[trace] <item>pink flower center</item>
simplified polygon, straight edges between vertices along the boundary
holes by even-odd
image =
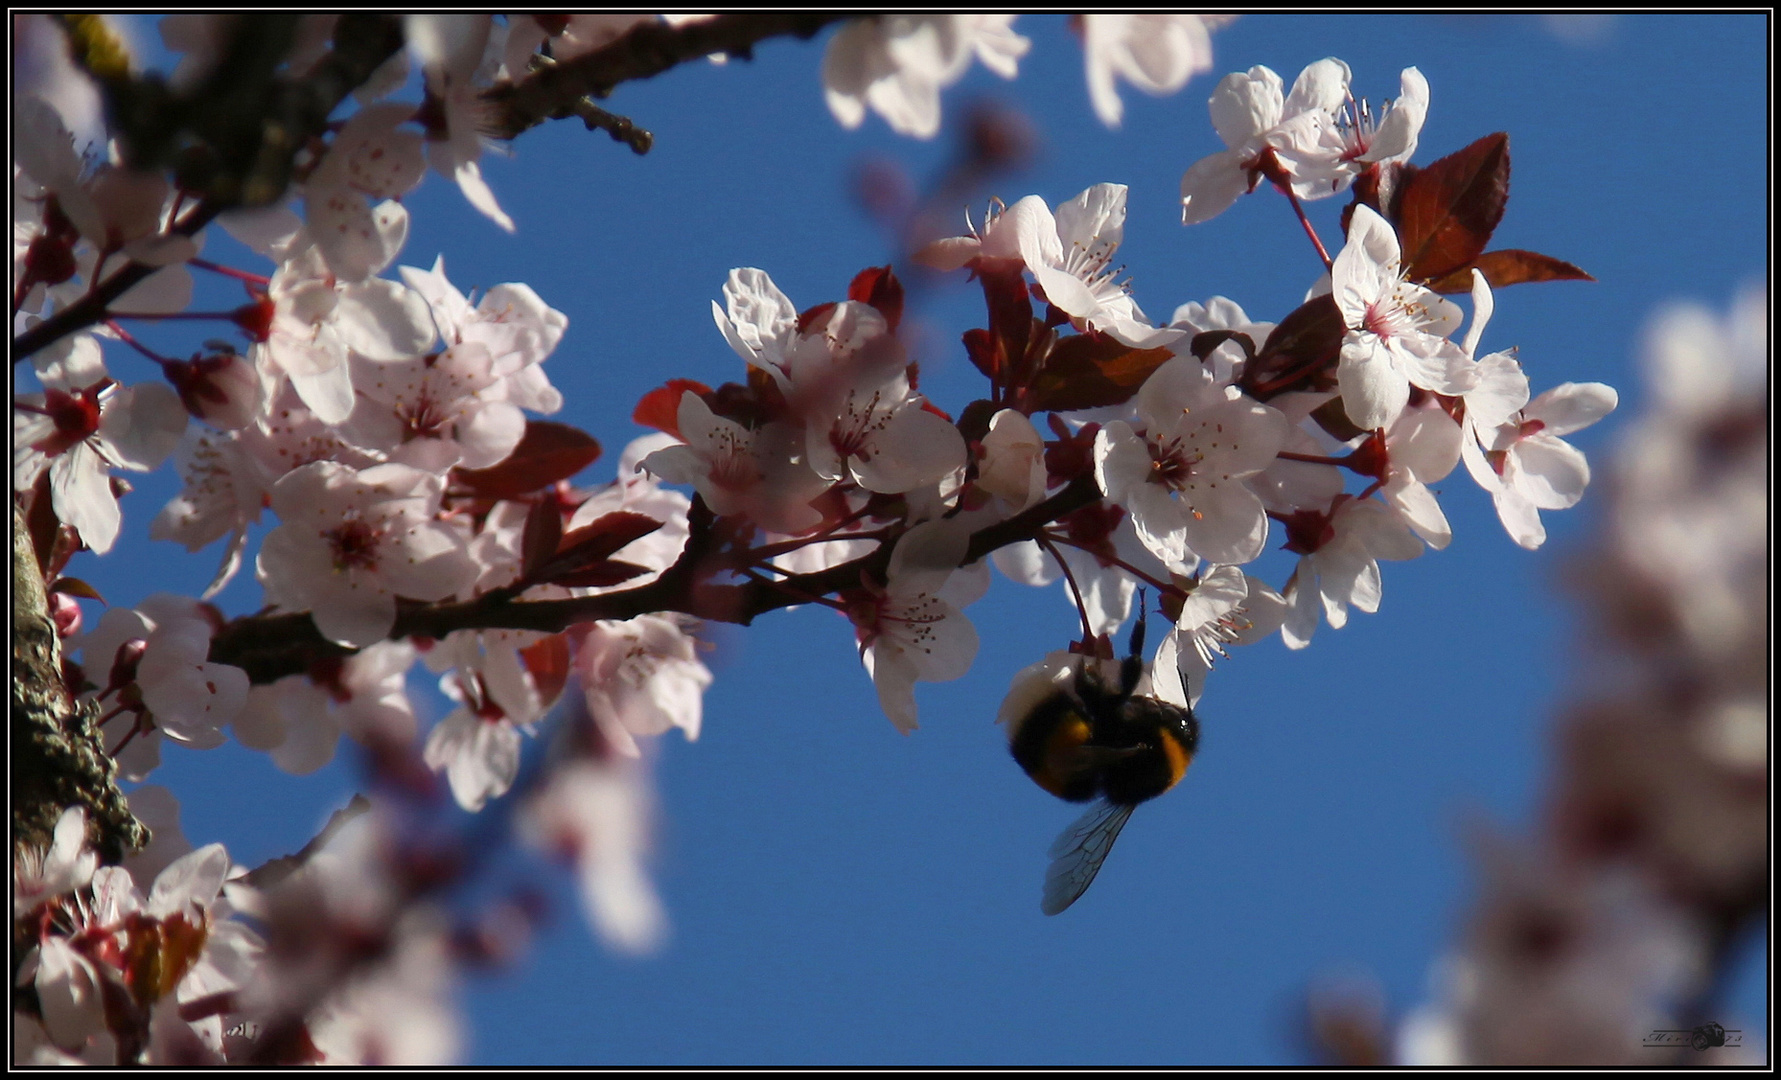
[[[375,570],[378,562],[378,552],[385,534],[382,530],[361,519],[350,519],[324,533],[331,546],[334,566],[338,570],[360,569]]]
[[[761,479],[761,474],[755,463],[751,449],[731,431],[720,429],[714,436],[714,453],[711,463],[710,477],[713,484],[721,490],[740,493],[753,489]]]
[[[54,422],[56,430],[50,435],[36,443],[33,448],[49,456],[59,455],[97,432],[100,425],[99,385],[70,393],[53,388],[47,389],[43,407],[29,406],[15,402],[15,408],[46,416]]]
[[[877,435],[887,427],[894,414],[894,410],[879,410],[881,391],[875,391],[864,404],[857,403],[851,395],[842,414],[831,428],[829,435],[831,446],[842,459],[854,458],[863,461],[870,461],[874,454],[871,444]]]
[[[1362,320],[1361,330],[1375,334],[1382,339],[1402,336],[1413,331],[1418,324],[1406,306],[1394,294],[1369,304]]]
[[[1364,156],[1370,149],[1377,136],[1379,130],[1395,104],[1389,101],[1382,107],[1379,115],[1375,117],[1367,100],[1350,98],[1348,103],[1337,118],[1336,123],[1344,145],[1339,159],[1345,162],[1352,162]]]
[[[1180,440],[1172,439],[1159,443],[1153,442],[1149,444],[1152,460],[1148,482],[1159,484],[1177,491],[1183,488],[1194,474],[1195,468],[1203,458],[1202,454],[1185,446]]]
[[[403,442],[418,438],[441,438],[453,419],[453,415],[439,403],[424,395],[413,402],[398,404],[394,412],[403,425]]]

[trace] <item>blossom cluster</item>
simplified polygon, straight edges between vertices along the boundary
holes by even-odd
[[[662,940],[666,921],[644,869],[650,812],[643,751],[672,728],[696,739],[712,674],[701,660],[701,625],[814,602],[843,617],[888,719],[906,733],[919,721],[914,683],[963,677],[980,644],[965,609],[986,595],[992,563],[1017,583],[1062,588],[1081,621],[1073,652],[1109,655],[1111,636],[1148,594],[1170,619],[1143,686],[1183,706],[1197,702],[1219,657],[1278,631],[1293,649],[1381,603],[1380,563],[1446,547],[1452,535],[1434,489],[1463,460],[1521,546],[1541,545],[1540,512],[1575,505],[1589,480],[1588,463],[1563,439],[1615,408],[1612,389],[1567,383],[1534,397],[1513,351],[1479,354],[1498,285],[1583,274],[1532,252],[1484,252],[1490,227],[1411,236],[1446,191],[1498,203],[1435,206],[1466,222],[1497,220],[1506,191],[1507,149],[1488,140],[1413,172],[1429,85],[1413,67],[1378,119],[1349,93],[1350,69],[1333,58],[1308,67],[1289,95],[1266,67],[1225,78],[1209,103],[1227,150],[1189,168],[1181,184],[1185,221],[1205,220],[1266,179],[1295,203],[1354,191],[1342,245],[1308,284],[1304,304],[1265,323],[1221,295],[1149,318],[1114,262],[1125,232],[1127,188],[1103,182],[1056,206],[1032,194],[915,253],[931,271],[968,270],[984,289],[988,322],[962,338],[987,390],[955,411],[927,396],[902,335],[905,289],[890,266],[862,270],[839,299],[800,307],[761,268],[732,269],[712,310],[717,332],[742,362],[736,383],[672,379],[639,401],[634,418],[658,431],[625,447],[610,484],[574,484],[600,446],[568,423],[545,369],[569,320],[521,282],[466,295],[444,268],[403,265],[410,194],[431,168],[502,229],[516,228],[479,172],[491,94],[540,69],[602,54],[656,16],[411,16],[399,20],[404,42],[356,91],[357,104],[296,154],[290,191],[258,208],[212,206],[178,179],[132,165],[118,139],[80,150],[76,123],[44,97],[24,97],[15,116],[14,311],[40,390],[14,395],[14,481],[66,648],[65,691],[97,717],[105,751],[132,783],[158,768],[163,738],[199,750],[235,740],[296,775],[321,769],[346,735],[364,749],[386,804],[327,849],[277,874],[234,867],[218,845],[183,855],[175,808],[157,808],[156,882],[145,900],[126,868],[95,869],[79,812],[65,814],[52,846],[14,863],[35,1000],[19,1013],[25,1057],[46,1061],[406,1061],[450,1058],[454,1028],[442,995],[462,948],[433,896],[452,875],[417,862],[402,808],[429,807],[432,779],[471,813],[511,796],[524,842],[573,865],[590,922],[617,948],[644,949]],[[823,87],[839,122],[857,126],[869,105],[899,131],[925,137],[939,127],[939,93],[976,60],[1010,78],[1029,45],[1006,16],[900,15],[850,21],[828,43]],[[122,477],[173,460],[185,486],[153,519],[152,538],[222,555],[202,597],[159,594],[83,625],[91,586],[64,572],[77,550],[106,554],[120,536]],[[1160,95],[1210,67],[1210,17],[1083,15],[1090,97],[1101,120],[1118,124],[1117,77]],[[201,85],[228,53],[234,18],[203,15],[163,21],[176,89]],[[156,353],[130,327],[171,317],[213,319],[238,336],[180,357]],[[327,63],[338,16],[299,16],[284,69],[294,80]],[[194,272],[238,282],[245,297],[227,312],[191,312]],[[212,220],[272,267],[227,267],[201,256]],[[265,608],[230,620],[212,601],[250,565]],[[425,732],[408,688],[420,665],[455,707]],[[1298,559],[1275,585],[1250,572],[1272,539]],[[551,750],[528,779],[526,737],[549,725]],[[1426,177],[1493,172],[1502,184],[1437,184]],[[136,383],[111,374],[121,360],[159,369]],[[414,66],[424,99],[398,99]],[[1470,320],[1444,294],[1470,292]]]

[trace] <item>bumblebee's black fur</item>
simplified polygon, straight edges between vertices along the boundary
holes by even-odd
[[[1099,665],[1083,657],[1070,689],[1054,691],[1033,708],[1014,732],[1010,748],[1015,759],[1041,787],[1071,802],[1086,802],[1102,794],[1115,805],[1135,805],[1162,794],[1178,782],[1197,750],[1200,726],[1191,709],[1135,693],[1143,669],[1142,650],[1144,623],[1142,616],[1132,635],[1131,654],[1122,661],[1118,687],[1107,687],[1097,673]]]

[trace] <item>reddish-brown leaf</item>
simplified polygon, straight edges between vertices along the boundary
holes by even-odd
[[[31,489],[31,500],[26,513],[26,527],[32,541],[40,573],[47,577],[51,572],[52,553],[57,539],[60,523],[53,510],[49,471],[47,469],[38,476]]]
[[[1334,298],[1326,294],[1307,301],[1284,318],[1269,335],[1256,360],[1244,367],[1242,389],[1261,400],[1266,400],[1286,390],[1299,387],[1320,373],[1333,370],[1347,329]]]
[[[650,568],[617,560],[603,560],[588,566],[552,575],[545,580],[549,583],[570,587],[608,587],[650,572]]]
[[[848,294],[850,300],[866,303],[878,310],[884,317],[892,333],[898,329],[904,305],[904,288],[889,265],[862,270],[850,283]]]
[[[1493,289],[1526,282],[1565,280],[1596,280],[1593,276],[1573,264],[1535,252],[1517,249],[1505,249],[1484,253],[1472,264],[1454,271],[1431,283],[1429,287],[1435,291],[1445,293],[1468,293],[1472,284],[1470,271],[1474,266],[1482,271]]]
[[[1482,253],[1503,215],[1509,193],[1510,163],[1507,135],[1499,131],[1406,177],[1398,203],[1397,229],[1402,249],[1402,266],[1407,279],[1414,281],[1434,280],[1467,266]]]
[[[454,470],[455,479],[474,495],[491,499],[516,499],[573,476],[599,457],[602,448],[593,437],[569,425],[532,419],[528,420],[526,432],[518,446],[506,460],[490,468],[478,470]]]
[[[1339,441],[1346,442],[1366,432],[1355,425],[1348,417],[1341,396],[1336,396],[1311,412],[1311,418],[1324,430]]]
[[[993,385],[998,384],[999,375],[1006,366],[1000,350],[1000,340],[987,329],[975,328],[963,332],[962,339],[969,359]]]
[[[987,331],[995,340],[1001,360],[999,370],[1005,379],[1012,374],[1012,367],[1025,356],[1032,333],[1034,320],[1031,301],[1022,272],[1024,265],[1017,260],[979,260],[975,270],[984,292],[989,324]]]
[[[797,329],[800,334],[808,333],[811,326],[829,316],[838,305],[833,301],[829,301],[814,306],[799,314],[797,321]]]
[[[646,515],[628,511],[614,511],[564,535],[556,555],[550,561],[553,566],[573,566],[604,559],[632,542],[661,528],[663,523]]]
[[[531,645],[518,650],[521,660],[532,677],[537,688],[542,706],[547,708],[553,704],[564,688],[569,674],[571,655],[565,634],[557,633],[543,638]]]
[[[1175,355],[1167,348],[1135,349],[1105,335],[1091,332],[1059,338],[1032,382],[1026,401],[1030,411],[1065,411],[1114,405],[1128,401],[1156,369]]]
[[[1190,341],[1190,350],[1195,357],[1203,361],[1222,344],[1228,341],[1235,342],[1244,354],[1247,360],[1253,360],[1256,355],[1256,346],[1251,336],[1243,332],[1225,329],[1197,333]]]
[[[48,591],[52,593],[60,593],[98,601],[103,604],[107,603],[95,587],[81,579],[65,576],[57,578],[55,582],[50,585]]]
[[[555,554],[562,538],[562,514],[555,498],[548,497],[540,499],[530,507],[523,527],[521,547],[521,580],[527,580]]]
[[[702,395],[711,393],[708,386],[690,379],[672,379],[662,386],[647,393],[642,397],[633,413],[632,419],[640,425],[653,428],[682,439],[678,427],[677,415],[682,395],[689,391]]]

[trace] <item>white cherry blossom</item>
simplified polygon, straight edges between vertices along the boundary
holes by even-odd
[[[274,307],[268,338],[253,349],[253,357],[264,373],[278,372],[288,377],[308,408],[325,423],[336,424],[346,419],[355,404],[348,359],[351,352],[375,360],[397,360],[419,355],[433,344],[436,334],[422,297],[398,283],[373,277],[359,282],[342,281],[328,269],[326,261],[306,230],[293,237],[267,290]],[[399,251],[407,229],[407,212],[394,201],[380,204],[372,213],[385,246],[371,272],[380,271]]]
[[[1008,80],[1016,76],[1018,61],[1030,48],[1031,41],[1011,31],[1014,15],[910,15],[896,14],[849,21],[831,39],[823,58],[822,75],[826,100],[833,115],[845,128],[858,128],[868,107],[880,114],[895,132],[924,139],[934,137],[940,125],[939,91],[960,79],[974,57]]]
[[[86,847],[86,816],[84,807],[77,805],[66,808],[59,817],[48,849],[37,849],[21,845],[16,849],[13,879],[13,906],[16,922],[43,903],[84,886],[91,880],[98,865],[98,855]]]
[[[407,44],[423,68],[430,104],[426,154],[429,162],[438,173],[456,182],[470,204],[508,233],[516,231],[512,219],[503,211],[481,173],[478,161],[487,141],[480,131],[481,120],[488,107],[479,97],[500,58],[499,46],[489,51],[493,19],[490,15],[456,14],[407,15],[403,20]]]
[[[815,394],[801,401],[806,419],[804,452],[811,471],[827,481],[851,481],[870,491],[898,495],[934,483],[962,468],[968,454],[962,437],[952,423],[929,409],[924,398],[913,392],[901,366],[840,362],[824,375],[806,372],[795,382],[798,390],[813,386]]]
[[[1451,529],[1429,485],[1444,479],[1458,463],[1462,450],[1463,430],[1436,401],[1431,400],[1407,408],[1384,434],[1386,471],[1379,494],[1426,543],[1440,551],[1451,541]]]
[[[1089,188],[1059,207],[1055,216],[1039,196],[1028,196],[985,221],[981,235],[944,239],[926,246],[916,258],[933,269],[952,270],[978,259],[1020,258],[1044,291],[1046,300],[1068,315],[1079,328],[1094,328],[1136,348],[1159,347],[1183,338],[1183,331],[1152,326],[1131,296],[1112,259],[1123,240],[1127,193],[1126,185],[1103,183]]]
[[[1241,564],[1259,556],[1269,530],[1262,502],[1242,481],[1268,467],[1286,441],[1288,424],[1281,413],[1216,384],[1203,365],[1190,356],[1171,359],[1150,376],[1135,398],[1141,433],[1126,421],[1115,421],[1098,432],[1095,445],[1096,479],[1106,496],[1128,510],[1146,547],[1167,564],[1183,567],[1191,556],[1223,564]]]
[[[1341,60],[1327,58],[1307,66],[1296,79],[1290,94],[1284,94],[1282,78],[1264,65],[1224,77],[1208,102],[1213,126],[1228,148],[1200,160],[1184,173],[1181,184],[1184,224],[1194,224],[1215,218],[1258,183],[1266,164],[1264,156],[1311,143],[1347,97],[1350,70]],[[1301,191],[1296,184],[1293,191],[1301,198],[1314,198],[1330,192]]]
[[[407,641],[381,641],[334,663],[319,666],[309,675],[290,675],[270,685],[254,686],[232,729],[237,740],[251,749],[269,752],[276,767],[291,775],[306,775],[322,768],[333,758],[342,732],[366,748],[407,748],[414,740],[418,725],[406,688],[406,676],[416,657],[416,648]]]
[[[553,770],[542,791],[529,803],[522,819],[522,833],[534,846],[567,857],[575,867],[582,905],[591,925],[606,943],[630,953],[646,952],[661,944],[667,933],[667,918],[645,867],[653,807],[640,763],[625,759],[594,760],[581,757]]]
[[[315,462],[289,473],[274,486],[270,501],[282,523],[264,539],[256,569],[270,601],[288,610],[309,610],[323,634],[346,645],[368,646],[388,635],[396,619],[396,597],[438,601],[457,594],[476,577],[477,569],[467,552],[464,538],[435,519],[445,479],[401,464],[378,465],[362,471],[332,462]]]
[[[1121,77],[1149,95],[1162,96],[1179,91],[1192,76],[1212,69],[1211,31],[1226,22],[1229,17],[1149,13],[1145,14],[1085,14],[1080,17],[1089,94],[1097,116],[1110,128],[1119,127],[1124,110],[1115,82]]]
[[[1360,174],[1373,164],[1406,163],[1415,151],[1429,105],[1429,88],[1426,78],[1414,66],[1401,71],[1401,96],[1384,106],[1376,117],[1364,99],[1357,103],[1351,99],[1320,117],[1313,140],[1294,140],[1281,145],[1280,159],[1302,199],[1330,196],[1347,189]]]
[[[1492,431],[1479,433],[1487,439],[1484,446],[1469,438],[1461,447],[1469,472],[1491,494],[1503,526],[1518,545],[1531,550],[1539,547],[1547,536],[1538,511],[1566,509],[1577,504],[1590,480],[1587,458],[1561,437],[1595,424],[1618,406],[1618,392],[1602,383],[1566,383],[1542,393],[1517,414]]]
[[[457,631],[425,654],[427,666],[433,670],[452,669],[440,679],[440,690],[460,706],[433,727],[422,756],[429,769],[446,772],[454,797],[461,807],[473,812],[510,789],[519,769],[522,730],[528,732],[547,706],[518,651],[534,635],[508,631]]]
[[[1462,347],[1448,339],[1463,318],[1458,307],[1429,289],[1407,283],[1402,277],[1400,244],[1392,227],[1369,206],[1356,205],[1349,227],[1348,243],[1335,258],[1331,269],[1332,291],[1347,327],[1336,372],[1345,410],[1355,426],[1367,430],[1388,427],[1404,409],[1411,386],[1450,396],[1459,396],[1477,385],[1477,367]]]
[[[1289,524],[1289,540],[1302,555],[1283,593],[1287,607],[1281,635],[1289,648],[1298,649],[1308,645],[1321,615],[1336,630],[1346,624],[1349,606],[1368,613],[1376,612],[1383,592],[1378,559],[1405,560],[1419,556],[1425,549],[1404,520],[1377,501],[1340,496],[1330,513],[1304,512],[1307,519],[1297,531]]]
[[[304,185],[308,227],[333,274],[342,281],[362,282],[393,261],[389,229],[380,225],[373,210],[372,199],[398,199],[417,186],[427,169],[419,132],[397,128],[415,114],[412,104],[380,103],[364,107],[347,120]]]
[[[1169,323],[1172,328],[1184,330],[1187,336],[1174,343],[1172,347],[1179,355],[1190,351],[1193,336],[1210,331],[1227,330],[1244,333],[1249,337],[1258,353],[1276,327],[1274,323],[1253,321],[1237,303],[1223,296],[1215,296],[1203,304],[1194,300],[1177,307]],[[1233,341],[1224,341],[1207,356],[1215,381],[1221,385],[1228,385],[1236,381],[1247,358],[1241,346]]]
[[[1004,501],[1011,515],[1041,500],[1045,495],[1048,479],[1044,458],[1044,440],[1032,423],[1024,414],[1014,409],[1002,409],[992,417],[988,431],[981,442],[981,456],[976,483],[980,488]]]
[[[427,302],[441,342],[447,346],[478,345],[487,350],[492,373],[501,380],[498,398],[513,406],[544,414],[556,413],[563,405],[561,396],[538,365],[551,355],[567,330],[568,316],[548,306],[530,287],[522,283],[504,283],[491,288],[474,305],[448,281],[441,255],[429,271],[405,266],[400,268],[404,281]]]
[[[636,757],[640,752],[636,737],[654,737],[678,727],[690,741],[698,737],[702,720],[702,697],[713,676],[698,658],[698,642],[674,616],[666,615],[642,615],[627,621],[600,621],[588,625],[576,644],[572,669],[579,679],[586,711],[609,743],[625,756]]]
[[[795,534],[805,532],[820,522],[822,514],[809,503],[831,484],[795,459],[803,448],[799,433],[781,424],[770,424],[754,432],[731,420],[713,414],[696,392],[683,393],[677,413],[677,426],[686,443],[656,450],[641,461],[642,467],[666,482],[692,484],[713,512],[721,516],[744,515],[771,530]]]
[[[1228,646],[1252,644],[1264,639],[1279,629],[1287,611],[1283,597],[1264,583],[1232,566],[1208,567],[1186,599],[1175,625],[1159,645],[1151,666],[1157,695],[1178,705],[1197,706],[1204,691],[1206,678],[1218,658],[1228,658]],[[1174,679],[1163,675],[1168,672],[1177,673]]]
[[[731,269],[723,291],[727,307],[721,308],[712,301],[713,320],[732,347],[748,364],[769,374],[783,387],[789,381],[790,352],[798,337],[798,311],[793,303],[764,270],[753,268]]]
[[[74,526],[89,549],[102,555],[112,548],[121,526],[121,514],[109,475],[114,467],[146,472],[157,468],[176,448],[186,428],[187,415],[176,394],[166,383],[148,382],[125,388],[105,378],[94,384],[72,388],[46,384],[44,393],[16,395],[13,404],[13,485],[26,491],[47,468],[50,475],[50,493],[57,518]]]
[[[948,681],[965,675],[974,660],[979,642],[974,627],[947,595],[943,596],[968,551],[969,531],[953,519],[924,522],[905,533],[893,551],[884,586],[865,595],[849,606],[866,669],[875,682],[881,706],[890,720],[906,734],[918,727],[913,681]]]

